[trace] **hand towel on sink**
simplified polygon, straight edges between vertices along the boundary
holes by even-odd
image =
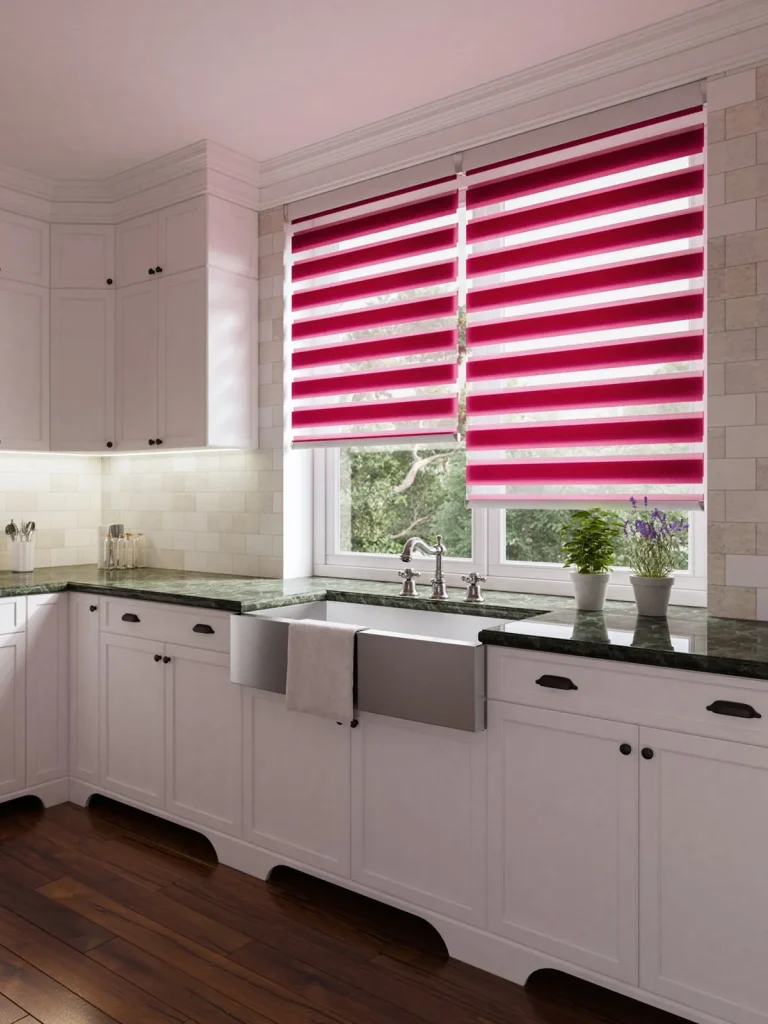
[[[286,705],[288,709],[329,717],[341,722],[351,722],[354,717],[354,671],[355,635],[359,628],[353,625],[313,620],[296,620],[289,624],[286,687]]]

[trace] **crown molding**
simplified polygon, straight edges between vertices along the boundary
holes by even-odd
[[[763,0],[717,0],[707,6],[398,115],[261,163],[262,207],[268,207],[444,155],[460,148],[469,148],[605,106],[632,99],[746,65],[768,57],[768,4]],[[558,104],[541,102],[557,95]]]

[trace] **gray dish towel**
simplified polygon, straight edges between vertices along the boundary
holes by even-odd
[[[287,709],[328,717],[340,722],[351,722],[354,717],[354,666],[356,626],[315,620],[297,620],[289,624],[286,690],[286,705]]]

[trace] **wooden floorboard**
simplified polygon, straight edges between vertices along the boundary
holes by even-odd
[[[681,1024],[680,1019],[563,975],[542,971],[525,989],[447,957],[442,941],[424,921],[311,877],[281,870],[270,885],[216,864],[209,843],[199,835],[105,799],[89,811],[67,804],[42,812],[29,804],[0,805],[0,1024]]]

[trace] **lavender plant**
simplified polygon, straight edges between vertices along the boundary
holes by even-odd
[[[624,535],[629,541],[629,562],[632,573],[637,576],[655,578],[668,578],[675,567],[678,555],[685,542],[689,524],[686,518],[677,514],[668,514],[657,509],[649,509],[647,496],[641,509],[633,496],[630,500],[632,507],[632,516],[624,523]]]

